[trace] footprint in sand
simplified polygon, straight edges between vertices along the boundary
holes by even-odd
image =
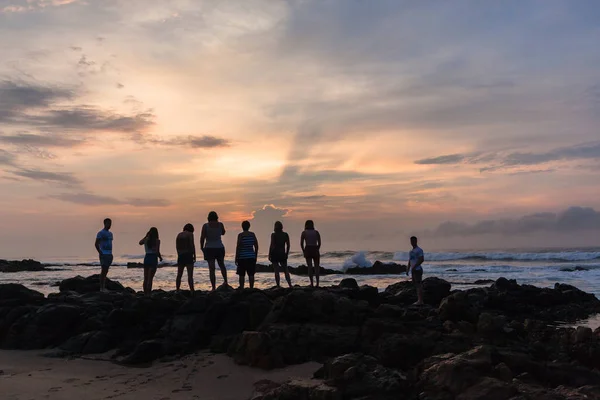
[[[62,382],[65,383],[73,383],[79,381],[79,379],[77,378],[69,378]]]
[[[48,392],[57,392],[63,389],[61,388],[63,387],[53,387],[49,389]]]
[[[223,379],[228,377],[228,375],[221,375],[216,378],[218,379]]]

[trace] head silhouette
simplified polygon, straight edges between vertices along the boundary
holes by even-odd
[[[313,230],[315,229],[314,225],[314,221],[312,220],[307,220],[305,223],[305,230]]]
[[[214,222],[218,221],[219,218],[217,213],[214,211],[210,211],[208,215],[208,218],[207,218],[209,222]]]
[[[283,230],[283,226],[282,222],[278,221],[274,223],[274,231],[277,232],[282,232]]]
[[[147,234],[148,240],[148,245],[153,248],[159,238],[159,234],[157,228],[155,227],[151,227]]]
[[[418,244],[418,240],[416,236],[412,236],[410,239],[410,242],[413,247],[416,247]]]
[[[244,232],[247,232],[250,228],[250,222],[246,220],[247,221],[243,221],[241,225]]]
[[[108,230],[111,228],[112,224],[112,220],[109,218],[105,218],[103,222],[104,222],[104,227],[107,231]]]
[[[183,228],[183,231],[185,231],[193,233],[194,231],[194,227],[191,223],[187,223]]]

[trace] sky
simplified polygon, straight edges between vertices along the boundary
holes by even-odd
[[[94,255],[93,242],[105,216],[113,218],[116,254],[141,253],[137,242],[152,225],[159,228],[165,252],[173,252],[175,234],[189,221],[199,229],[209,211],[216,210],[228,229],[225,245],[231,250],[242,220],[249,219],[265,249],[273,222],[281,219],[296,248],[305,219],[313,219],[327,250],[404,250],[412,233],[429,249],[470,249],[599,245],[600,233],[600,4],[595,0],[418,1],[368,0],[0,0],[0,258]]]

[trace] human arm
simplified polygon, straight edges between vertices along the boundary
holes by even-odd
[[[160,240],[157,240],[156,245],[156,249],[159,260],[162,262],[163,260],[162,256],[160,252]]]
[[[271,259],[271,255],[274,248],[274,233],[271,233],[269,249],[268,257],[269,261],[273,261]]]
[[[144,238],[139,241],[139,245],[144,245],[144,244],[148,238],[148,236],[147,234]]]
[[[317,242],[317,247],[320,251],[321,245],[321,237],[319,232],[317,230],[316,234]]]
[[[100,242],[101,240],[98,236],[95,241],[95,247],[99,255],[100,254],[101,254],[100,246]]]
[[[290,242],[289,235],[286,234],[286,243],[285,241],[286,249],[286,258],[289,254],[290,250],[291,245],[290,247]]]
[[[304,252],[305,248],[305,232],[302,232],[300,242],[302,252]]]
[[[204,245],[206,240],[206,225],[203,225],[201,231],[200,245],[200,249],[202,250],[204,249]]]
[[[189,239],[191,243],[191,247],[193,252],[193,258],[194,264],[196,261],[196,253],[195,242],[193,233],[189,235]]]
[[[258,241],[256,235],[252,235],[254,236],[254,243],[255,253],[255,257],[257,260],[259,250],[259,246]]]
[[[222,231],[222,233],[220,234],[225,235],[226,231],[223,223],[220,223]]]
[[[239,250],[240,252],[242,233],[238,234],[236,246],[235,259],[235,264],[238,265],[239,255]]]

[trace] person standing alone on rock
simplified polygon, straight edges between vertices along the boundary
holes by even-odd
[[[145,250],[144,265],[144,277],[143,290],[146,295],[151,295],[153,280],[157,270],[159,259],[162,263],[162,257],[160,251],[160,243],[158,231],[156,227],[152,227],[143,239],[139,243],[140,245],[144,245]]]
[[[305,223],[305,229],[301,235],[301,248],[307,263],[307,267],[311,286],[313,286],[313,261],[314,263],[316,278],[316,286],[319,287],[320,265],[320,256],[321,238],[319,232],[315,229],[313,220],[307,220]]]
[[[215,211],[211,211],[208,215],[208,222],[203,225],[201,234],[200,245],[204,255],[204,259],[208,262],[210,279],[212,287],[212,291],[216,289],[215,262],[217,262],[220,268],[224,281],[224,285],[228,286],[227,271],[224,264],[225,250],[221,237],[226,233],[223,223],[219,222],[218,215]]]
[[[237,267],[236,273],[239,275],[239,289],[243,289],[245,282],[245,276],[247,273],[250,288],[254,288],[254,277],[256,269],[257,256],[259,247],[255,233],[249,231],[250,227],[250,221],[243,221],[242,226],[243,231],[238,236],[236,250],[235,262]]]
[[[424,253],[422,249],[418,246],[418,241],[417,237],[413,236],[409,239],[413,248],[409,254],[409,259],[407,269],[407,277],[412,271],[412,280],[415,285],[417,292],[418,299],[415,305],[423,305],[423,290],[422,285],[423,271],[422,264],[424,261]]]
[[[192,295],[194,294],[194,286],[193,271],[196,260],[196,253],[194,237],[194,227],[190,222],[184,226],[183,231],[178,234],[176,238],[176,248],[178,256],[178,270],[176,278],[176,291],[180,290],[182,276],[185,269],[187,269],[189,289]]]
[[[95,242],[95,247],[98,252],[101,269],[100,280],[100,291],[102,292],[106,291],[106,278],[110,267],[113,261],[112,247],[113,235],[110,231],[112,224],[111,218],[106,218],[104,221],[104,228],[98,232]]]
[[[290,242],[289,235],[283,231],[283,224],[278,220],[274,225],[274,231],[271,235],[271,240],[269,252],[269,260],[272,264],[274,269],[276,284],[278,288],[280,285],[280,280],[279,267],[281,266],[284,272],[285,278],[290,288],[292,287],[290,276],[287,263],[290,247]]]

